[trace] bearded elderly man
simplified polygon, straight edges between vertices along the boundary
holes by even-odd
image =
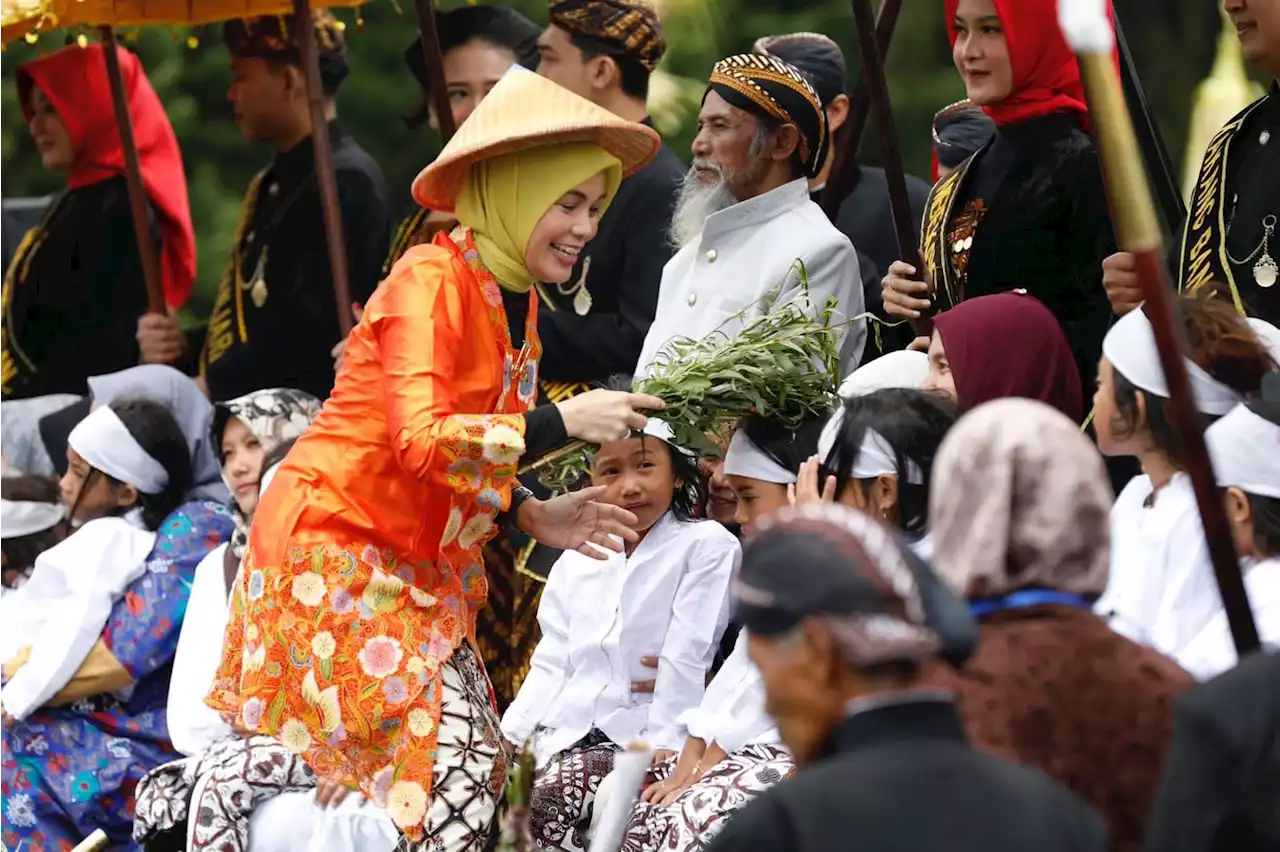
[[[807,277],[808,301],[815,316],[834,297],[838,320],[850,322],[841,330],[840,361],[845,374],[856,367],[865,342],[864,303],[855,248],[809,197],[808,180],[819,173],[825,161],[830,137],[820,99],[801,71],[774,56],[747,53],[722,60],[714,66],[699,117],[699,130],[692,147],[693,163],[681,186],[670,233],[679,250],[663,269],[656,316],[646,338],[635,375],[646,376],[666,345],[675,338],[698,339],[717,330],[733,335],[746,320],[763,312],[768,304],[801,297]]]

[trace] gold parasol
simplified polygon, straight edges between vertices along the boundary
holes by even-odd
[[[287,14],[294,11],[294,4],[289,0],[52,0],[56,12],[59,26],[105,26],[122,27],[152,25],[168,26],[201,25],[239,18]],[[318,7],[354,7],[362,5],[366,0],[330,0],[314,4]]]
[[[2,33],[0,39],[5,43],[21,37],[38,28],[56,23],[54,12],[55,0],[3,0],[0,4],[0,19],[2,19]]]

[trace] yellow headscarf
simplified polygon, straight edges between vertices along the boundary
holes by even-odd
[[[594,142],[576,142],[532,148],[488,158],[472,165],[467,181],[457,199],[455,214],[460,224],[471,229],[482,260],[503,288],[516,292],[527,292],[534,284],[534,276],[527,268],[524,255],[533,231],[546,213],[563,195],[599,172],[605,172],[606,192],[600,203],[601,212],[608,208],[621,182],[621,165],[618,159]]]

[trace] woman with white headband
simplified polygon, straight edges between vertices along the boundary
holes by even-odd
[[[817,456],[806,463],[797,486],[797,502],[829,499],[877,518],[901,530],[917,554],[927,559],[932,553],[928,538],[928,506],[932,464],[940,444],[958,416],[955,407],[942,397],[916,390],[891,388],[848,399],[828,422],[820,436]],[[821,496],[816,487],[819,480],[827,483]]]
[[[55,478],[24,474],[5,474],[0,480],[0,548],[3,554],[3,586],[5,590],[19,587],[27,581],[39,554],[59,543],[67,534],[65,507],[61,503],[58,482]]]
[[[192,477],[188,447],[175,421],[162,406],[142,399],[100,407],[83,420],[68,438],[68,472],[61,482],[62,499],[75,533],[37,558],[30,582],[2,600],[0,623],[6,625],[0,643],[0,658],[6,661],[6,681],[0,694],[5,721],[24,719],[49,701],[71,680],[98,640],[116,601],[145,570],[145,561],[155,543],[157,526],[177,507]]]
[[[747,655],[747,636],[739,634],[728,657],[708,686],[700,704],[679,717],[683,746],[678,755],[654,765],[655,782],[645,789],[632,810],[623,834],[622,852],[641,852],[654,849],[691,850],[704,848],[739,808],[794,771],[794,764],[766,710],[762,679]],[[788,505],[787,487],[794,485],[801,463],[813,454],[824,419],[813,420],[794,430],[760,418],[748,418],[735,431],[725,457],[724,470],[738,496],[737,520],[745,536],[752,536],[760,519]],[[602,787],[596,813],[603,809],[605,800],[619,794],[609,778]]]
[[[591,485],[606,487],[600,500],[625,508],[636,516],[639,540],[603,562],[572,551],[563,553],[552,568],[537,613],[542,636],[534,652],[529,673],[501,722],[503,734],[515,747],[531,739],[538,769],[533,787],[531,829],[538,849],[586,849],[585,831],[592,817],[596,791],[602,779],[612,771],[615,756],[632,741],[645,740],[662,754],[671,755],[685,742],[679,719],[701,702],[709,673],[729,614],[729,583],[742,554],[736,538],[716,522],[694,520],[707,490],[695,456],[675,446],[669,425],[652,418],[640,434],[603,444],[592,459]],[[632,684],[651,677],[641,660],[648,655],[660,659],[653,693],[636,692]]]
[[[1280,402],[1264,402],[1238,406],[1208,429],[1205,436],[1217,483],[1221,488],[1251,610],[1264,649],[1280,649]],[[1208,679],[1234,666],[1238,660],[1225,610],[1220,604],[1206,626],[1178,652],[1177,661],[1198,679]]]
[[[1153,327],[1140,309],[1119,318],[1104,340],[1093,409],[1099,449],[1107,456],[1136,456],[1144,470],[1121,491],[1111,511],[1111,569],[1106,591],[1095,607],[1118,632],[1173,657],[1206,626],[1221,604],[1194,496],[1177,436],[1166,410],[1169,393],[1156,348]],[[1189,298],[1181,300],[1190,357],[1185,361],[1196,408],[1206,426],[1259,392],[1264,375],[1278,367],[1256,332],[1227,302]]]

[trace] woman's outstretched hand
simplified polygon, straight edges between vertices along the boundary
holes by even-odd
[[[596,559],[607,559],[608,551],[623,552],[625,542],[635,542],[640,538],[632,526],[639,522],[634,514],[620,507],[596,501],[607,490],[601,485],[558,496],[546,501],[527,499],[520,506],[517,518],[517,526],[540,543],[563,550],[572,550]]]

